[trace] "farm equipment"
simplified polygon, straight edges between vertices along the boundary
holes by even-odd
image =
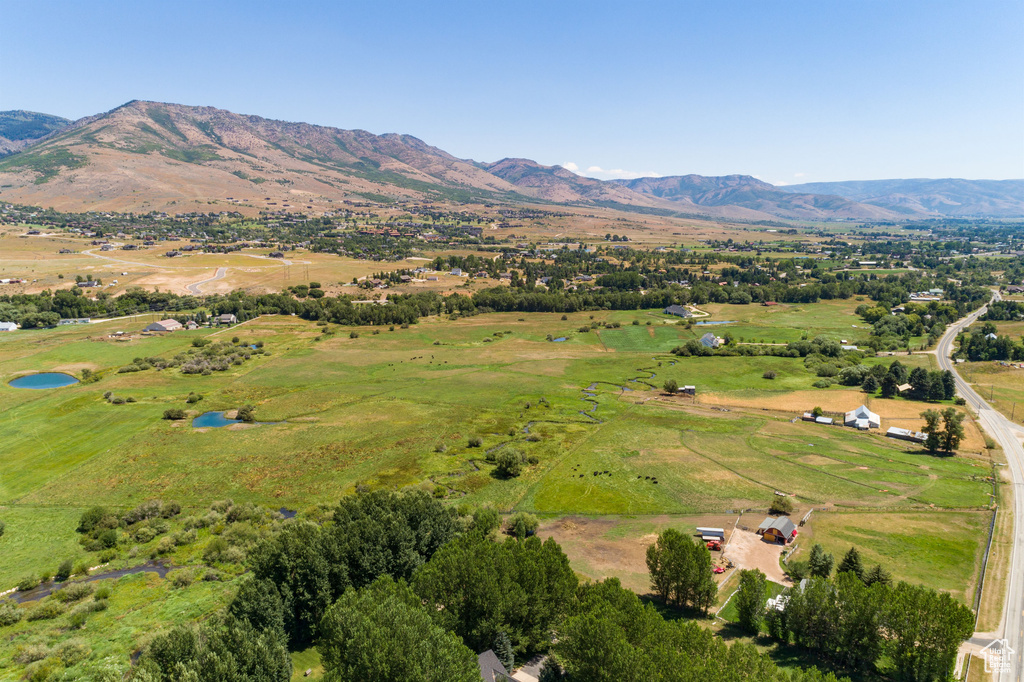
[[[720,566],[714,566],[712,571],[716,574],[721,574],[725,572],[725,569]]]
[[[706,543],[707,549],[713,551],[721,551],[721,540],[711,540]]]

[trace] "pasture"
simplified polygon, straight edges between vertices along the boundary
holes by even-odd
[[[128,507],[155,496],[198,507],[224,497],[301,510],[333,501],[359,486],[397,488],[419,485],[451,504],[490,504],[504,512],[526,510],[550,519],[576,515],[650,518],[663,515],[714,516],[745,508],[764,509],[777,489],[795,495],[798,505],[938,514],[937,510],[984,510],[991,504],[988,461],[979,457],[934,458],[876,434],[796,422],[788,405],[722,410],[713,405],[664,396],[657,388],[667,377],[698,385],[717,396],[746,395],[768,365],[780,367],[774,397],[808,388],[814,378],[795,360],[776,358],[675,358],[664,350],[695,331],[676,325],[646,325],[647,311],[571,314],[488,314],[454,321],[430,318],[406,329],[363,328],[351,339],[348,328],[324,327],[289,317],[262,317],[226,331],[201,330],[115,342],[106,335],[128,321],[11,334],[0,343],[0,395],[6,454],[0,461],[0,515],[11,518],[0,548],[6,550],[22,520],[41,507],[53,511],[60,538],[51,539],[42,520],[22,535],[71,549],[74,520],[82,507],[97,503]],[[183,374],[177,369],[117,373],[135,357],[168,357],[191,350],[192,339],[212,334],[215,341],[239,336],[242,344],[262,341],[267,354],[209,376]],[[178,407],[196,413],[237,408],[252,404],[262,425],[194,430],[188,421],[162,420],[164,410]],[[16,390],[5,383],[22,372],[53,370],[79,372],[86,367],[100,374],[99,381],[46,391]],[[507,447],[537,459],[518,478],[500,479],[489,459]],[[49,568],[50,557],[19,549],[0,572]],[[857,389],[829,389],[831,400],[859,400]],[[621,328],[578,332],[583,324],[619,321]],[[115,406],[102,397],[107,391],[137,401]],[[584,560],[578,570],[596,578],[599,571]],[[184,402],[190,391],[204,396],[198,404]],[[548,335],[568,337],[561,344],[546,341]],[[739,305],[722,313],[737,320]]]

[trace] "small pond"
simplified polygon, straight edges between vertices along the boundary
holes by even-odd
[[[207,412],[197,417],[192,420],[192,426],[196,428],[218,428],[241,422],[241,420],[224,418],[225,412],[221,411],[215,411],[213,412]]]
[[[9,385],[14,388],[37,389],[46,389],[57,388],[79,383],[79,380],[72,376],[64,373],[60,373],[46,372],[26,375],[15,379],[9,382]]]
[[[709,326],[727,324],[734,323],[737,321],[699,321],[694,324],[700,326]]]
[[[565,342],[567,339],[567,337],[560,337],[552,339],[553,342]]]

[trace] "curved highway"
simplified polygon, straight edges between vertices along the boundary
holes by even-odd
[[[1024,674],[1024,448],[1016,437],[1017,428],[1013,423],[987,403],[957,372],[956,363],[950,358],[956,336],[987,310],[987,305],[949,327],[939,342],[936,353],[940,367],[953,373],[959,393],[978,414],[978,420],[988,435],[998,442],[1005,454],[1011,475],[1014,492],[1013,509],[1013,546],[1000,634],[1011,651],[1003,660],[1009,664],[995,675],[997,682],[1019,682]],[[990,640],[975,639],[971,642],[985,647]],[[995,292],[991,301],[1000,301],[999,293]]]

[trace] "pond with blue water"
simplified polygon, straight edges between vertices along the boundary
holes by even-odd
[[[241,420],[224,418],[225,412],[221,411],[216,411],[212,412],[207,412],[193,419],[192,426],[196,428],[218,428],[241,422]]]
[[[35,389],[47,389],[58,388],[78,383],[80,381],[73,376],[63,373],[46,372],[26,375],[15,379],[9,382],[9,385],[14,388]]]

